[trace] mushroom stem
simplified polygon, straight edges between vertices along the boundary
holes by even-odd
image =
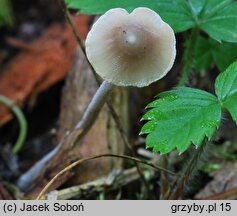
[[[75,128],[78,129],[83,129],[83,131],[87,131],[93,124],[97,117],[99,113],[106,101],[108,96],[110,93],[113,87],[114,86],[107,81],[103,81],[96,93],[93,97],[86,110],[78,124],[77,124]]]

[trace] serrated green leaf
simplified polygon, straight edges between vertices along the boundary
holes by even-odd
[[[198,25],[201,29],[207,33],[214,39],[218,41],[237,42],[237,3],[233,0],[189,0],[189,4],[191,5],[192,12],[196,21],[196,25]]]
[[[215,83],[215,87],[216,93],[220,101],[221,100],[223,103],[226,99],[226,98],[231,96],[236,93],[237,93],[237,61],[232,64],[222,73],[218,76]]]
[[[200,25],[201,29],[208,33],[210,36],[218,41],[237,42],[237,2],[236,2],[232,0],[207,0],[203,14],[199,18]]]
[[[153,108],[145,114],[143,118],[149,121],[142,127],[141,133],[149,133],[146,139],[146,144],[148,148],[153,148],[153,152],[159,152],[163,154],[167,153],[177,148],[180,153],[184,152],[190,145],[192,143],[198,147],[206,135],[210,140],[220,123],[221,115],[221,106],[217,98],[213,95],[207,92],[201,90],[183,87],[159,94],[160,98],[148,105],[148,106]]]
[[[233,119],[237,122],[237,61],[232,64],[222,73],[217,77],[215,84],[215,90],[219,100],[221,101],[223,108],[226,108],[231,114]]]
[[[96,2],[93,0],[65,0],[70,8],[79,9],[79,13],[90,14],[103,14],[108,10],[112,8],[118,8],[116,7],[124,8],[130,12],[134,9],[138,7],[146,7],[150,8],[159,13],[164,20],[171,25],[172,28],[177,32],[185,31],[195,25],[195,22],[190,11],[190,7],[187,5],[185,0],[127,0],[97,0]]]
[[[201,70],[209,70],[213,64],[214,63],[215,63],[220,71],[222,71],[226,69],[230,64],[237,60],[237,43],[225,43],[227,42],[220,43],[210,38],[208,39],[205,38],[200,36],[198,39],[196,48],[196,52],[195,63],[194,65],[196,69]]]
[[[100,14],[105,13],[108,9],[119,7],[124,8],[131,12],[134,9],[138,7],[147,7],[152,9],[161,15],[162,19],[163,19],[173,28],[175,32],[181,32],[189,29],[195,26],[198,26],[216,40],[221,41],[233,42],[237,42],[237,2],[234,2],[234,0],[112,0],[97,0],[96,2],[93,0],[65,0],[70,8],[79,9],[80,13],[91,14]]]

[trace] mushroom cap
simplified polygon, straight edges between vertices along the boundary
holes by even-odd
[[[164,77],[172,67],[176,56],[176,50],[175,46],[176,42],[174,33],[171,27],[161,19],[159,15],[151,9],[142,7],[134,9],[130,15],[125,9],[119,8],[112,9],[108,11],[95,22],[86,39],[86,51],[88,59],[98,74],[105,80],[113,84],[120,86],[131,86],[144,87]]]

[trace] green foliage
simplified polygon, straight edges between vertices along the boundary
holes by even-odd
[[[206,32],[213,38],[219,41],[236,42],[237,42],[237,2],[233,0],[202,0],[199,2],[203,2],[202,7],[202,12],[197,16],[199,24],[202,30]],[[195,0],[190,0],[193,1],[197,1]]]
[[[188,148],[191,143],[193,143],[198,147],[206,135],[210,139],[219,125],[221,117],[221,107],[217,98],[213,95],[204,91],[185,87],[181,87],[161,94],[159,96],[160,98],[148,105],[148,108],[153,108],[144,115],[143,120],[150,120],[143,127],[141,131],[143,133],[149,133],[146,141],[147,147],[152,147],[155,152],[167,153],[177,148],[181,154]]]
[[[10,0],[0,0],[0,26],[7,25],[12,26],[13,24],[13,19],[11,9]]]
[[[237,121],[237,61],[231,65],[222,73],[217,77],[215,87],[217,97],[207,92],[196,89],[184,87],[174,89],[160,94],[158,99],[149,104],[146,108],[152,108],[143,116],[142,120],[148,120],[141,130],[141,134],[148,134],[146,141],[147,148],[153,148],[153,152],[159,152],[162,154],[167,153],[177,148],[180,153],[184,152],[190,145],[192,143],[197,147],[201,144],[205,137],[211,139],[216,130],[219,126],[221,119],[221,109],[226,108],[231,114],[234,120]]]
[[[223,107],[227,109],[231,114],[233,119],[237,122],[237,62],[235,62],[226,69],[226,71],[218,76],[215,83],[216,94],[221,102]]]
[[[135,8],[141,6],[150,8],[158,12],[165,21],[170,24],[173,29],[177,32],[181,32],[197,26],[201,29],[207,33],[213,38],[219,41],[237,42],[237,3],[232,0],[162,0],[97,0],[96,2],[93,0],[65,0],[70,8],[79,9],[80,13],[91,14],[101,14],[112,8],[120,7],[131,11]]]
[[[65,0],[66,3],[68,3],[68,7],[76,9],[79,9],[79,12],[85,14],[102,14],[106,12],[108,10],[112,8],[119,8],[117,7],[124,8],[130,12],[133,10],[138,7],[145,7],[152,8],[156,7],[156,1],[152,0],[96,0],[98,1],[92,0]]]
[[[152,9],[159,13],[163,20],[164,19],[173,28],[175,32],[181,32],[189,29],[195,26],[196,21],[195,20],[192,13],[190,5],[185,1],[187,0],[157,0],[154,2],[157,2],[156,7],[150,8]]]
[[[196,51],[195,62],[194,67],[199,70],[208,70],[212,67],[213,63],[215,63],[220,71],[222,71],[227,68],[230,64],[237,60],[237,44],[233,43],[220,43],[210,38],[208,39],[205,38],[200,36],[197,41]]]

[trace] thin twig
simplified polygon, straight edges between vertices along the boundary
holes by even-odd
[[[237,197],[237,188],[233,188],[231,189],[230,189],[224,192],[216,194],[213,195],[205,198],[202,199],[204,200],[222,200],[226,199],[235,198]]]
[[[122,170],[116,176],[113,180],[108,182],[108,177],[106,176],[97,179],[86,183],[58,190],[53,191],[41,197],[41,199],[49,199],[49,197],[51,197],[55,200],[59,200],[78,199],[88,197],[89,197],[97,193],[114,190],[118,190],[122,187],[126,185],[139,179],[140,177],[135,167],[132,168],[124,170]],[[150,180],[155,177],[155,173],[154,171],[144,167],[143,166],[142,171],[147,174],[148,174]]]
[[[66,7],[65,10],[64,8],[67,20],[69,23],[72,29],[74,34],[76,37],[78,43],[84,54],[85,52],[86,54],[85,45],[84,47],[84,42],[79,33],[77,30],[77,28],[74,22],[73,21],[73,20],[69,11]],[[91,68],[93,68],[92,65]]]
[[[119,131],[122,139],[124,143],[129,150],[133,157],[136,155],[136,154],[132,146],[128,140],[127,135],[126,137],[125,132],[121,125],[121,124],[117,115],[115,112],[115,111],[110,103],[107,104],[109,108],[113,118],[116,124],[117,128]],[[146,189],[147,193],[149,197],[154,198],[152,194],[150,192],[149,185],[142,171],[139,166],[139,165],[135,160],[134,162],[135,166],[140,177]]]
[[[86,54],[85,46],[82,38],[79,32],[78,31],[76,26],[74,22],[70,12],[67,7],[64,1],[63,0],[59,0],[59,5],[61,6],[63,13],[64,13],[67,20],[72,29],[72,30],[80,48],[84,55],[91,70],[95,78],[98,85],[102,84],[101,83],[101,81],[99,79],[95,70],[91,64],[88,60]]]
[[[39,200],[45,193],[49,188],[55,181],[55,180],[66,172],[70,170],[80,164],[87,161],[104,157],[114,157],[121,158],[138,162],[139,163],[141,163],[156,169],[160,171],[161,170],[173,175],[179,175],[177,174],[176,174],[171,171],[167,170],[162,167],[156,165],[150,162],[145,161],[140,159],[129,156],[124,155],[106,154],[100,154],[102,155],[98,155],[85,158],[78,160],[75,162],[71,164],[62,170],[51,179],[39,194],[36,199],[37,200]]]

